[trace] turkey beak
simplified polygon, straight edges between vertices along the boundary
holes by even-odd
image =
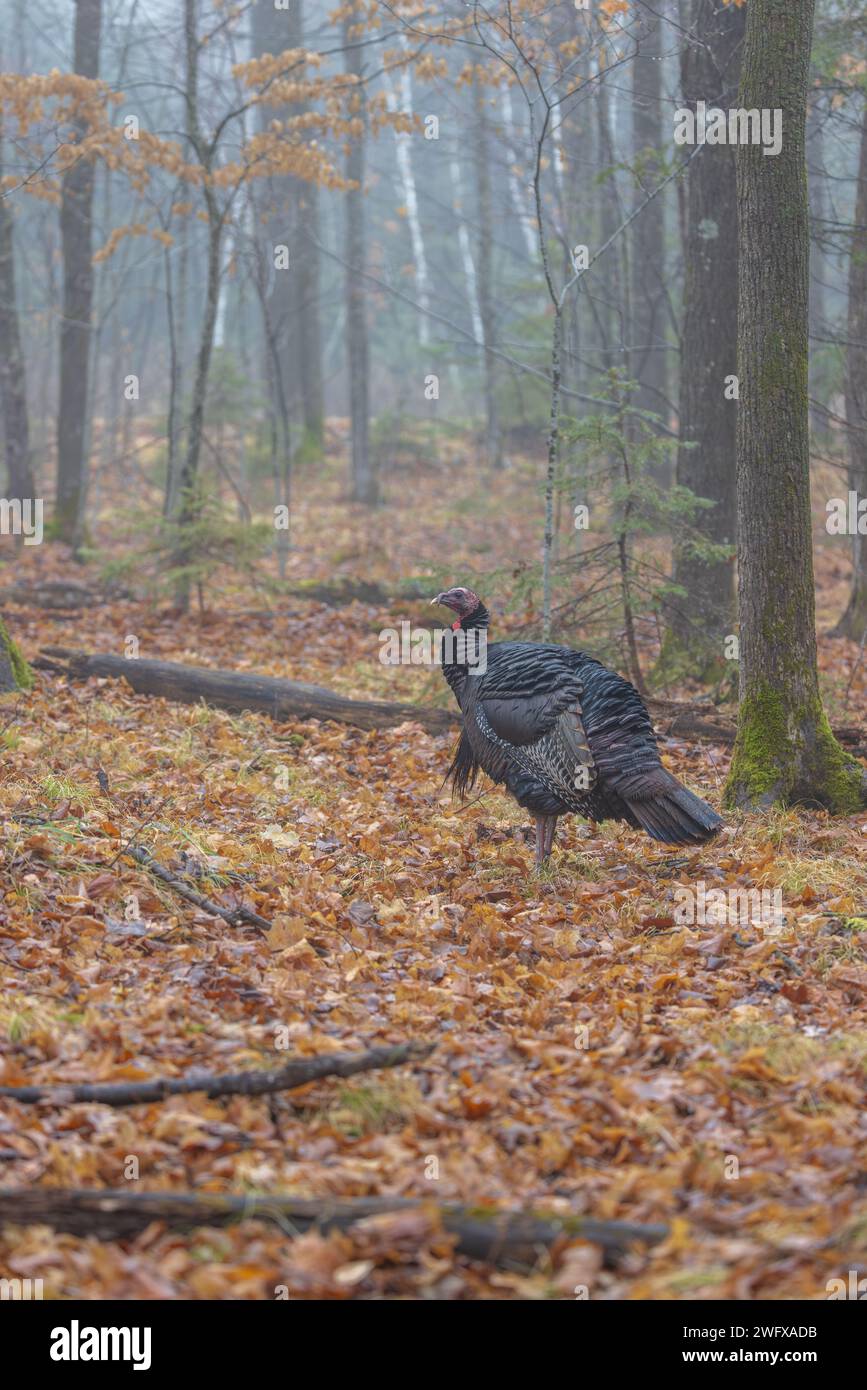
[[[441,593],[434,598],[430,601],[430,606],[435,606],[441,604],[445,594]]]

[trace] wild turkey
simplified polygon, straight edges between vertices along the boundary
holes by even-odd
[[[506,789],[536,820],[536,863],[541,865],[551,852],[558,817],[571,811],[594,821],[616,819],[645,830],[653,839],[676,845],[700,844],[712,838],[724,824],[713,809],[681,784],[661,765],[654,731],[643,700],[629,682],[588,655],[561,645],[511,641],[485,645],[486,660],[473,669],[474,651],[462,651],[458,638],[444,648],[443,671],[463,714],[463,731],[447,776],[463,798],[481,770]],[[487,629],[491,615],[474,591],[458,586],[438,595],[431,603],[446,606],[458,614],[453,630]]]

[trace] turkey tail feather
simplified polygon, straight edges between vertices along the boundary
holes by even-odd
[[[628,798],[626,803],[643,829],[656,840],[676,845],[701,844],[713,838],[722,827],[723,821],[709,805],[680,784],[672,777],[670,786],[651,798],[644,800]]]
[[[453,791],[463,800],[476,781],[480,766],[475,757],[465,732],[462,732],[443,784],[451,779]]]

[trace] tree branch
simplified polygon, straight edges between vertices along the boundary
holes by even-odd
[[[62,1084],[16,1087],[0,1086],[0,1096],[28,1105],[44,1103],[60,1106],[83,1103],[101,1104],[113,1107],[159,1102],[171,1096],[202,1091],[210,1098],[232,1095],[256,1096],[295,1089],[330,1076],[350,1077],[360,1072],[388,1068],[425,1059],[433,1050],[434,1044],[411,1042],[405,1044],[377,1047],[361,1053],[333,1053],[310,1058],[292,1058],[277,1069],[241,1072],[221,1075],[193,1073],[179,1078],[157,1078],[143,1082]]]

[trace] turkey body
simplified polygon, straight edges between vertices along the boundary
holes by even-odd
[[[656,840],[676,845],[700,844],[714,836],[723,824],[717,813],[662,766],[651,720],[640,695],[628,681],[587,654],[560,645],[509,641],[487,645],[485,672],[454,663],[443,668],[462,712],[463,730],[448,774],[457,792],[465,796],[481,770],[508,790],[517,802],[537,819],[537,859],[544,859],[550,851],[557,817],[570,812],[595,821],[618,820],[645,831]],[[478,608],[462,620],[461,627],[487,626],[488,613],[477,599]]]

